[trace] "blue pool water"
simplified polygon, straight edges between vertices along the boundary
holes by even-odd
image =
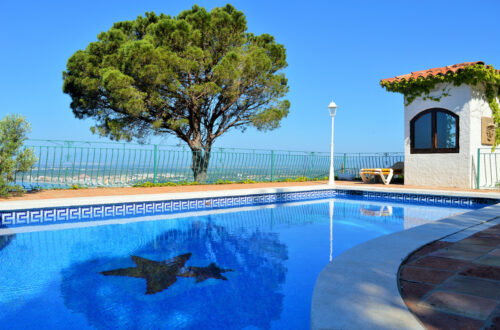
[[[463,212],[469,209],[334,199],[237,211],[228,211],[202,216],[167,219],[156,216],[156,220],[4,235],[0,239],[0,325],[12,329],[76,328],[171,329],[304,329],[309,327],[310,302],[315,281],[322,268],[333,258],[351,247],[370,239]]]

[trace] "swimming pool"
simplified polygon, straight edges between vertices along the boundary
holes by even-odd
[[[154,220],[56,230],[37,231],[0,236],[0,324],[15,328],[97,328],[158,328],[303,329],[309,327],[310,302],[315,281],[322,268],[335,256],[358,244],[376,237],[467,211],[472,208],[429,206],[336,198],[309,202],[264,206],[236,211],[166,219],[156,216]]]

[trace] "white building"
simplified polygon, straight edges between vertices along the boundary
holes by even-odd
[[[477,184],[477,163],[478,147],[492,147],[481,143],[486,143],[482,129],[482,122],[491,120],[492,112],[487,101],[483,90],[478,87],[463,84],[459,86],[443,83],[438,85],[428,94],[417,98],[409,105],[405,102],[404,116],[405,148],[405,165],[404,172],[405,184],[412,185],[446,187],[475,188]],[[469,65],[484,64],[483,62],[468,62],[450,66],[425,70],[382,80],[390,82],[433,75],[445,74],[449,72],[455,72]]]

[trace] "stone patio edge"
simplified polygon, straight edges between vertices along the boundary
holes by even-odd
[[[371,186],[364,187],[344,185],[324,185],[296,186],[286,187],[239,189],[204,191],[177,193],[143,194],[84,197],[31,200],[0,201],[0,211],[56,207],[109,204],[120,203],[126,203],[180,199],[191,199],[202,198],[239,196],[243,195],[264,194],[286,192],[295,192],[317,190],[327,190],[331,189],[364,191],[398,193],[447,196],[458,197],[470,197],[500,199],[500,194],[496,193],[472,192],[414,189],[369,187]]]
[[[204,191],[177,193],[146,194],[130,195],[97,196],[93,197],[60,198],[56,199],[32,200],[23,201],[21,200],[0,202],[0,211],[37,208],[58,207],[88,205],[98,205],[120,203],[127,203],[151,201],[176,200],[205,198],[238,196],[260,194],[268,194],[284,192],[295,192],[317,190],[324,190],[335,189],[335,187],[327,185],[321,186],[316,185],[314,186],[301,186],[287,187],[265,188],[243,189],[218,190],[210,191]]]
[[[496,218],[500,215],[500,202],[478,210],[468,212],[423,225],[407,230],[380,237],[358,245],[346,251],[337,257],[324,268],[318,277],[314,288],[311,307],[311,329],[424,329],[417,319],[407,308],[399,292],[397,276],[400,265],[412,252],[425,245],[445,237],[486,222]]]

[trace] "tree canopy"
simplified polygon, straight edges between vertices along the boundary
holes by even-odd
[[[233,128],[245,129],[251,125],[263,131],[279,127],[281,119],[288,115],[290,104],[284,97],[288,91],[287,79],[282,71],[287,65],[285,47],[275,41],[274,37],[268,34],[257,35],[247,32],[245,15],[230,5],[208,11],[196,5],[174,17],[150,12],[134,20],[115,23],[109,31],[100,33],[97,41],[89,44],[85,50],[78,50],[69,58],[66,70],[63,74],[63,91],[70,95],[72,111],[77,118],[94,118],[97,123],[91,131],[115,140],[143,140],[151,134],[173,134],[188,144],[194,152],[193,163],[206,168],[211,147],[215,139]]]
[[[15,184],[15,175],[20,172],[29,171],[37,161],[32,149],[22,147],[27,138],[27,134],[31,131],[31,126],[23,116],[13,114],[6,116],[0,120],[0,196],[7,196],[11,193],[21,193],[24,189],[20,186]]]

